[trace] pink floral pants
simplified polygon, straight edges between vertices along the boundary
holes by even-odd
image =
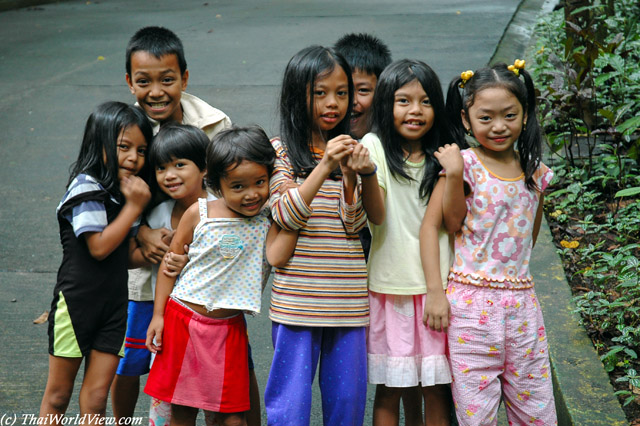
[[[509,425],[557,425],[546,334],[541,311],[534,289],[495,289],[450,282],[447,293],[451,308],[451,321],[448,333],[448,340],[451,368],[453,376],[452,390],[458,421],[461,426],[497,425],[497,413],[501,398],[505,403]]]

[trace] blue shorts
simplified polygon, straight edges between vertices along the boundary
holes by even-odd
[[[129,300],[127,312],[128,314],[124,353],[124,357],[120,360],[116,374],[126,376],[140,376],[149,372],[150,368],[151,352],[145,347],[146,335],[153,313],[154,301],[133,301]]]

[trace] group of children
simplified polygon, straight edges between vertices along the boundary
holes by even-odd
[[[408,424],[449,425],[451,394],[459,425],[495,425],[498,406],[504,400],[510,424],[556,425],[545,329],[527,264],[541,221],[542,194],[553,173],[540,161],[541,137],[536,115],[534,86],[521,61],[465,73],[452,81],[445,100],[437,74],[423,61],[404,59],[393,62],[385,44],[367,34],[346,34],[333,47],[311,46],[296,53],[286,65],[279,102],[281,135],[270,140],[260,127],[232,127],[227,115],[185,92],[189,76],[180,39],[163,27],[139,29],[127,46],[126,81],[137,102],[135,107],[112,101],[101,105],[91,114],[67,190],[57,210],[63,253],[49,319],[49,375],[39,415],[65,413],[82,359],[86,364],[79,398],[81,414],[105,415],[109,391],[116,419],[133,416],[142,375],[150,371],[144,391],[151,396],[150,425],[194,425],[199,408],[204,410],[207,425],[260,425],[260,397],[243,313],[258,314],[265,282],[274,266],[269,315],[272,322],[273,360],[263,396],[269,425],[310,425],[311,389],[318,366],[324,425],[362,425],[368,383],[376,384],[373,418],[374,425],[398,425],[401,398]]]

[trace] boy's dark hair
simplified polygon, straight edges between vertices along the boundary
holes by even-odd
[[[365,33],[353,33],[342,36],[334,45],[334,49],[342,55],[346,59],[353,71],[360,70],[369,74],[374,74],[378,79],[386,66],[392,62],[391,54],[387,46],[378,38]]]
[[[86,123],[82,142],[77,160],[70,166],[70,176],[67,186],[80,174],[86,174],[91,176],[95,179],[109,192],[121,200],[120,185],[118,177],[119,164],[118,159],[118,140],[121,132],[129,126],[135,126],[139,127],[146,141],[148,149],[152,147],[153,132],[150,124],[142,109],[120,102],[110,101],[99,105],[91,114]],[[145,165],[138,175],[148,182],[148,172],[149,168],[145,160]]]
[[[343,120],[334,127],[327,135],[328,140],[342,134],[350,134],[350,118],[353,105],[353,81],[350,67],[344,57],[331,48],[315,45],[301,50],[293,56],[287,65],[284,74],[280,98],[280,137],[287,150],[295,176],[306,176],[314,169],[318,162],[314,157],[310,149],[312,132],[312,113],[315,105],[314,96],[314,86],[317,79],[329,74],[338,66],[342,68],[347,76],[349,89],[348,104],[348,109]],[[330,174],[332,178],[340,177],[340,168]]]
[[[469,117],[469,108],[474,104],[476,95],[479,91],[490,88],[502,88],[513,94],[520,103],[523,109],[523,121],[526,114],[526,126],[524,126],[516,143],[516,149],[519,153],[519,161],[525,176],[525,183],[530,192],[537,188],[533,175],[540,165],[541,158],[542,138],[536,111],[535,87],[529,73],[523,69],[519,69],[519,76],[509,69],[505,63],[498,63],[490,67],[485,67],[477,70],[474,74],[464,85],[463,89],[458,88],[462,82],[462,77],[454,78],[450,84],[447,95],[447,111],[454,130],[454,135],[457,143],[464,140],[465,130],[460,111],[464,110],[467,117]]]
[[[221,189],[220,181],[228,175],[229,169],[235,167],[245,160],[266,166],[269,175],[273,172],[276,156],[275,151],[268,137],[262,128],[258,126],[251,126],[247,127],[233,127],[222,131],[216,134],[212,142],[208,145],[206,153],[207,172],[206,177],[206,184],[214,193],[219,194]]]
[[[171,122],[161,127],[160,131],[154,138],[153,146],[149,153],[149,163],[152,169],[177,159],[187,159],[193,162],[202,172],[206,167],[206,149],[210,142],[205,132],[195,126]]]
[[[126,50],[126,73],[131,76],[131,57],[135,52],[140,51],[147,52],[159,59],[163,56],[173,54],[177,57],[181,75],[183,75],[187,69],[187,65],[184,54],[183,44],[176,34],[170,30],[163,27],[153,26],[140,28],[131,38],[128,43]]]
[[[393,177],[397,179],[412,179],[404,169],[406,161],[402,146],[404,140],[396,131],[394,123],[394,108],[395,92],[403,86],[415,80],[419,82],[429,99],[434,113],[434,121],[431,128],[422,139],[421,147],[425,157],[425,171],[420,186],[419,196],[425,200],[431,193],[441,167],[434,154],[440,146],[453,141],[450,132],[441,85],[436,73],[425,63],[417,60],[403,59],[394,62],[386,68],[380,76],[374,96],[372,117],[373,121],[373,130],[379,137],[384,149],[386,159]]]

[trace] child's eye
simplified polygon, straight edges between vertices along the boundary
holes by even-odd
[[[512,119],[516,118],[517,114],[513,113],[510,113],[506,115],[507,120],[508,119]]]
[[[185,163],[181,162],[178,162],[174,165],[178,168],[181,168],[185,166]]]
[[[231,186],[231,189],[235,191],[238,191],[243,189],[243,185],[239,184],[238,184]]]
[[[397,103],[402,104],[407,104],[408,102],[409,101],[405,98],[397,98],[396,101]]]
[[[172,83],[176,80],[175,79],[171,77],[166,77],[163,79],[163,83],[171,84]]]
[[[266,180],[265,179],[261,179],[259,180],[255,183],[259,186],[261,186],[265,184],[266,182]]]
[[[358,93],[363,95],[367,95],[371,93],[372,91],[371,89],[361,88],[362,89],[358,89]]]
[[[157,166],[156,169],[156,171],[160,172],[165,170],[165,167],[163,166]]]
[[[118,146],[117,146],[120,151],[127,151],[129,150],[129,146],[125,144],[118,144]]]
[[[427,105],[430,106],[431,104],[431,103],[430,99],[426,99],[422,101],[423,105]]]
[[[137,81],[136,79],[136,84],[140,86],[144,86],[144,85],[148,84],[148,80],[146,79],[138,79]]]
[[[482,121],[487,122],[491,120],[491,117],[487,116],[483,116],[479,117],[479,120]]]
[[[348,96],[348,91],[346,91],[340,90],[342,91],[338,91],[337,94],[338,96],[343,97]]]
[[[321,96],[325,95],[325,91],[323,90],[315,90],[314,92],[314,96]]]
[[[147,152],[146,148],[139,148],[137,152],[139,156],[145,157],[146,155],[146,150]]]

